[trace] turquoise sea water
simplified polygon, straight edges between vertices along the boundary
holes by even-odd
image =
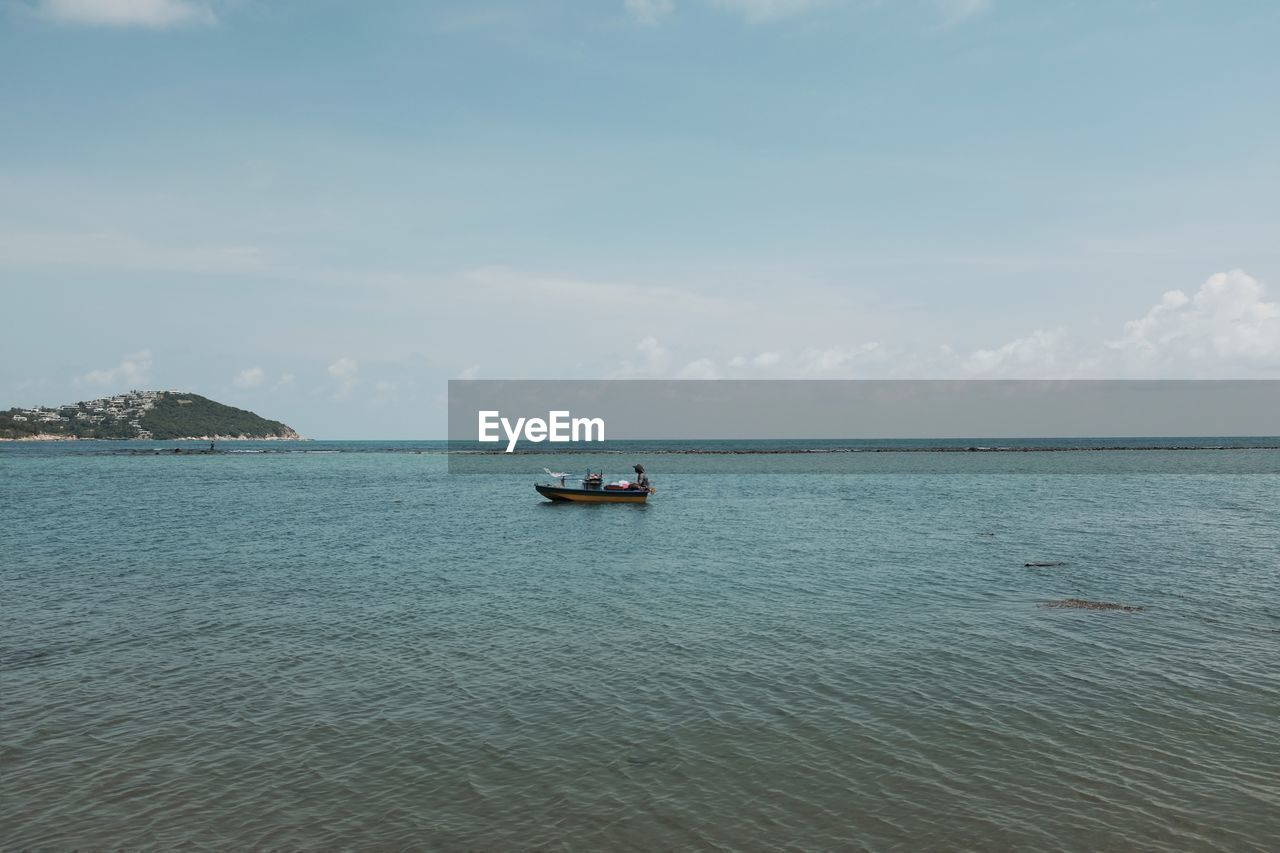
[[[1280,450],[1118,451],[1004,455],[897,453],[796,456],[642,456],[659,490],[647,506],[574,506],[545,503],[530,488],[545,466],[626,476],[633,457],[512,458],[487,474],[453,475],[435,443],[235,443],[216,455],[132,453],[147,444],[79,443],[0,445],[0,847],[611,849],[1275,850],[1280,827]],[[1133,605],[1140,613],[1044,607],[1066,597]]]

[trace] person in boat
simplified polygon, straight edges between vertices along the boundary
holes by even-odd
[[[638,463],[632,467],[636,473],[636,480],[630,484],[630,488],[648,490],[650,487],[650,482],[643,466]]]

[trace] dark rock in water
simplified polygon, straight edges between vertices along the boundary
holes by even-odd
[[[1058,561],[1059,562],[1028,562],[1024,563],[1024,567],[1059,567],[1067,565],[1067,563]]]
[[[1045,602],[1042,606],[1054,608],[1064,608],[1134,612],[1144,612],[1144,607],[1123,605],[1118,603],[1092,601],[1074,598]]]

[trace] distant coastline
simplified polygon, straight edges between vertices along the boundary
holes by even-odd
[[[36,441],[85,440],[189,440],[212,441],[254,440],[299,440],[303,437],[283,422],[268,419],[250,411],[226,405],[190,392],[178,391],[133,390],[107,397],[55,406],[36,406],[0,411],[0,440]]]

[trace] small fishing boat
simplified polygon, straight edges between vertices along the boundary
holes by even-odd
[[[602,474],[588,474],[579,487],[565,485],[565,478],[561,477],[560,484],[542,483],[534,484],[537,492],[552,501],[564,501],[602,503],[643,503],[654,490],[650,488],[639,488],[629,484],[604,484]]]

